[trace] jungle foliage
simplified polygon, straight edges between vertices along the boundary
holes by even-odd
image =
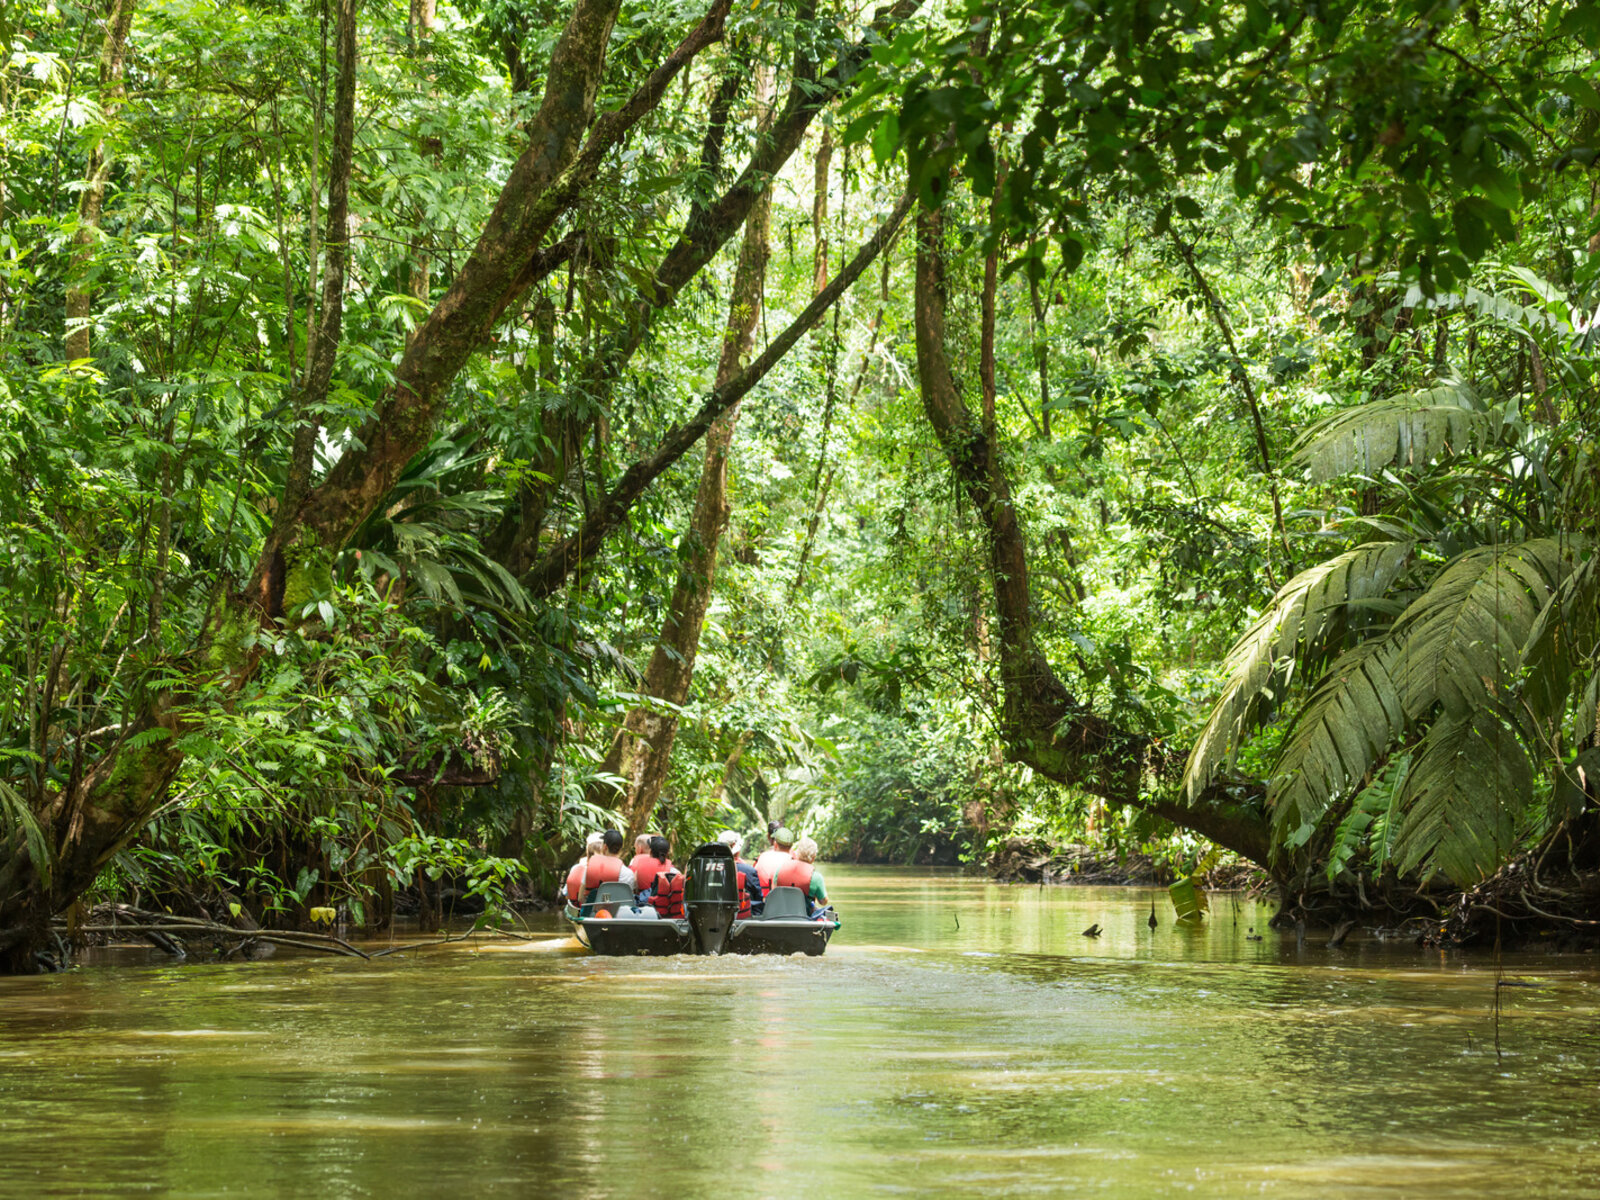
[[[1600,769],[1594,355],[1600,299],[1600,14],[1582,2],[942,3],[683,5],[657,0],[5,0],[0,29],[0,967],[32,969],[58,913],[110,894],[292,928],[316,908],[374,927],[411,904],[430,922],[452,905],[498,921],[515,895],[548,891],[588,830],[613,821],[664,828],[684,847],[726,825],[804,824],[838,855],[890,861],[977,861],[1012,835],[1201,857],[1208,838],[1291,883],[1475,886],[1560,835],[1580,866]]]

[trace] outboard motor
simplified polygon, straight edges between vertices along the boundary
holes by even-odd
[[[685,874],[684,895],[685,911],[690,927],[694,953],[706,955],[722,954],[728,941],[738,909],[738,877],[733,853],[727,845],[715,842],[700,846],[690,859]]]

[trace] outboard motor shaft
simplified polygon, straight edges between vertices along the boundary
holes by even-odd
[[[690,859],[685,874],[684,895],[685,911],[690,927],[694,953],[705,955],[720,955],[726,947],[738,909],[738,876],[732,851],[727,845],[717,842],[700,846]]]

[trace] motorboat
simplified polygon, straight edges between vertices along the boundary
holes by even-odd
[[[691,857],[684,873],[684,918],[663,918],[650,903],[639,905],[629,885],[617,882],[602,883],[582,905],[567,904],[565,913],[579,941],[597,954],[615,956],[765,954],[821,956],[840,923],[831,908],[818,915],[808,915],[808,900],[799,887],[775,887],[765,898],[762,914],[739,920],[738,878],[734,856],[727,845],[717,842],[700,846]]]

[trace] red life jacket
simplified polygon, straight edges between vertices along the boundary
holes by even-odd
[[[809,903],[809,890],[814,870],[813,864],[796,859],[791,859],[776,871],[773,878],[773,887],[796,886],[807,896]]]
[[[658,873],[669,864],[648,854],[634,856],[628,867],[636,874],[636,890],[643,891],[651,888]]]
[[[565,886],[567,899],[570,903],[575,905],[579,903],[582,875],[587,863],[587,858],[573,865],[568,874]]]
[[[735,863],[735,870],[737,881],[738,906],[737,913],[737,919],[748,919],[752,913],[752,905],[748,890],[747,876],[737,869],[739,864]]]
[[[655,882],[655,890],[651,900],[659,916],[663,918],[675,919],[684,917],[684,876],[669,866],[657,875]]]
[[[792,859],[791,852],[770,848],[757,857],[756,866],[758,878],[764,888],[770,890],[773,885],[774,874],[782,864]]]
[[[597,889],[600,884],[619,880],[623,865],[619,857],[598,854],[588,860],[585,866],[583,881],[583,891],[586,899],[593,890]]]

